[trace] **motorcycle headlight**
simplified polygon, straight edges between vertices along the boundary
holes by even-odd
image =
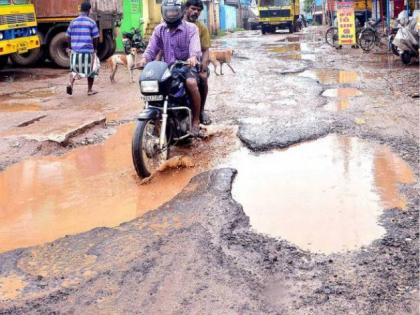
[[[141,84],[141,92],[144,93],[155,93],[159,92],[159,90],[158,81],[142,81]]]
[[[171,75],[171,73],[169,69],[166,69],[166,70],[163,75],[161,80],[164,81],[170,77]]]
[[[32,28],[32,32],[34,36],[37,32],[37,29],[36,28]]]
[[[0,32],[0,40],[4,39],[2,38],[4,37],[2,32]]]

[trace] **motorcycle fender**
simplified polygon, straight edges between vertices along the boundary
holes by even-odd
[[[162,115],[161,116],[161,111],[158,109],[152,108],[148,108],[141,112],[140,114],[137,118],[137,120],[142,121],[149,120],[153,119],[152,120],[160,119]]]

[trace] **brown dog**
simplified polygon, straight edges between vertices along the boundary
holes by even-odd
[[[209,57],[210,63],[212,63],[214,67],[215,74],[218,75],[217,70],[217,65],[220,64],[220,74],[223,75],[223,70],[222,68],[224,63],[226,63],[233,73],[237,73],[235,71],[230,64],[232,59],[233,53],[234,52],[232,48],[228,48],[224,49],[213,49],[209,51]]]
[[[108,65],[111,69],[112,73],[111,71],[110,79],[113,84],[115,81],[115,76],[118,66],[118,65],[122,65],[126,67],[129,72],[130,76],[130,83],[134,82],[133,74],[134,70],[135,62],[136,62],[137,50],[136,48],[131,48],[129,54],[127,55],[120,54],[116,54],[110,57],[107,61]]]

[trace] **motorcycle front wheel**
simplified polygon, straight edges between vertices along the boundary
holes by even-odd
[[[162,163],[168,159],[169,151],[167,137],[165,136],[163,149],[160,149],[159,144],[161,125],[161,121],[157,120],[148,120],[144,121],[138,121],[132,140],[132,157],[135,170],[139,177],[144,178],[148,177],[156,171]]]

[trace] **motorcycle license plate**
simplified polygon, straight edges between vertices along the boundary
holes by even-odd
[[[163,95],[145,95],[147,96],[143,96],[143,100],[146,101],[150,101],[148,102],[155,101],[162,101],[163,99]]]

